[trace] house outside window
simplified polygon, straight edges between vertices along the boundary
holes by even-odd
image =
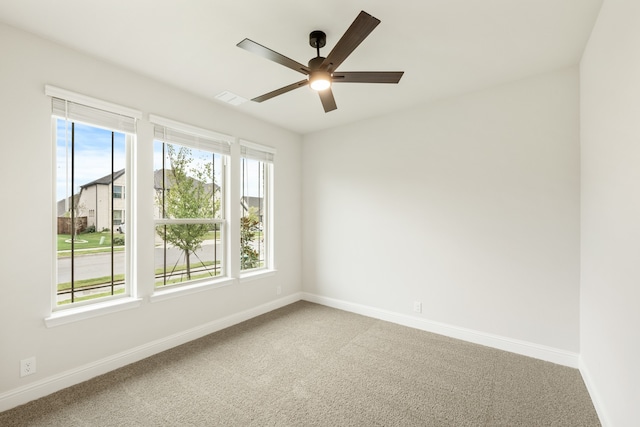
[[[99,178],[83,184],[80,186],[79,201],[79,205],[89,212],[89,217],[87,226],[98,231],[109,231],[114,225],[118,225],[124,221],[124,212],[126,208],[126,202],[122,199],[124,186],[119,184],[123,184],[126,180],[125,169],[120,169],[113,173],[109,173]],[[91,215],[92,212],[97,212],[97,215]]]

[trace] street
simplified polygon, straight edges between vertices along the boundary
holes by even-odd
[[[79,280],[100,277],[106,277],[111,275],[111,253],[104,253],[81,255],[80,251],[74,258],[74,280]],[[213,240],[204,242],[201,249],[191,256],[191,262],[208,261],[214,261],[214,245]],[[71,281],[71,257],[66,257],[58,259],[58,283],[65,283]],[[172,266],[176,264],[184,265],[184,255],[182,250],[170,246],[167,250],[167,262],[168,266]],[[114,274],[124,274],[125,270],[125,252],[114,252],[113,257]],[[155,264],[156,268],[162,267],[163,261],[163,247],[156,247],[154,251]],[[221,258],[221,244],[217,242],[216,247],[219,261]]]

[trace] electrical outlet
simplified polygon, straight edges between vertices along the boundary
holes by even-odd
[[[282,286],[277,286],[276,290],[276,294],[279,295],[280,295],[282,290],[281,287]]]
[[[422,311],[422,303],[418,301],[414,301],[413,306],[413,308],[414,312],[419,313],[423,312]]]
[[[20,376],[22,377],[30,375],[35,373],[36,371],[36,358],[34,357],[29,357],[31,358],[24,359],[20,361]]]

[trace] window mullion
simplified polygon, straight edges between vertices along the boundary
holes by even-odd
[[[111,263],[111,295],[114,295],[115,290],[114,287],[115,274],[114,269],[114,245],[114,220],[115,202],[114,197],[115,163],[114,159],[115,147],[115,135],[113,131],[111,133],[111,199],[111,219],[109,224],[111,232],[111,249],[110,253]]]
[[[71,218],[71,231],[70,229],[71,242],[70,277],[71,281],[71,303],[75,302],[75,228],[76,228],[74,219],[76,210],[75,203],[74,187],[75,187],[74,181],[75,171],[75,123],[72,122],[71,141],[71,204],[70,214]]]

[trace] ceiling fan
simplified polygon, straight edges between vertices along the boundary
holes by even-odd
[[[381,21],[365,12],[361,11],[349,28],[326,57],[320,56],[320,49],[326,45],[326,36],[324,32],[317,30],[310,33],[309,38],[309,44],[316,49],[317,56],[311,59],[306,66],[259,44],[249,39],[242,40],[237,46],[296,71],[309,77],[252,99],[256,102],[262,102],[277,96],[307,85],[318,92],[325,112],[329,112],[338,108],[337,107],[331,88],[332,83],[398,83],[404,72],[337,72],[336,70],[342,63],[360,44],[373,30]]]

